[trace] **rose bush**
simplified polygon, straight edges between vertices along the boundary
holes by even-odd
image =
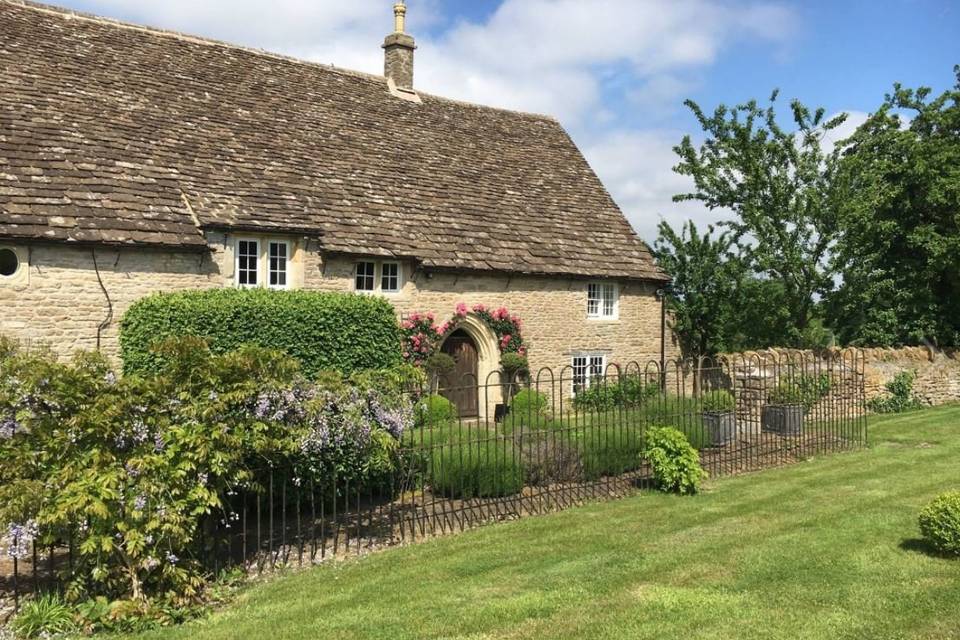
[[[445,322],[438,324],[434,313],[413,313],[401,323],[402,347],[402,356],[406,362],[421,367],[440,347],[447,336],[455,331],[463,320],[471,313],[490,327],[497,337],[500,354],[513,353],[526,357],[527,349],[522,337],[522,320],[503,306],[492,310],[481,304],[477,304],[470,308],[463,301],[456,305],[453,317]]]

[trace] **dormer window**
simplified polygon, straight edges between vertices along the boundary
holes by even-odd
[[[355,287],[357,291],[366,292],[371,292],[375,291],[376,279],[375,275],[376,267],[376,263],[365,261],[356,263],[355,271]]]
[[[399,293],[403,287],[403,269],[401,263],[392,261],[377,262],[371,261],[360,261],[355,264],[354,272],[355,282],[355,288],[356,292],[395,294]]]
[[[234,284],[241,288],[251,288],[265,286],[271,289],[285,290],[291,288],[293,281],[291,267],[294,251],[294,244],[293,240],[264,237],[240,237],[235,240],[235,255]]]
[[[399,292],[401,287],[400,278],[400,264],[395,262],[384,262],[381,266],[381,290],[385,293],[394,293]]]

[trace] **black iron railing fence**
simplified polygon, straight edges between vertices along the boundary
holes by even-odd
[[[621,496],[650,484],[651,472],[640,456],[645,430],[652,426],[672,426],[682,431],[699,451],[703,467],[713,477],[781,465],[813,455],[859,447],[866,443],[863,356],[851,350],[815,356],[799,352],[793,357],[743,357],[696,362],[678,361],[661,370],[657,363],[589,369],[542,370],[510,380],[465,381],[456,395],[439,388],[439,393],[462,398],[464,389],[477,394],[478,415],[452,417],[424,410],[429,389],[411,392],[420,407],[418,425],[403,435],[393,471],[362,481],[332,476],[321,482],[299,480],[291,471],[264,470],[258,489],[224,496],[226,508],[203,523],[196,556],[214,571],[239,565],[258,572],[291,565],[304,566],[332,558],[462,530],[483,523],[558,510],[587,501]],[[70,539],[34,550],[27,559],[0,559],[0,599],[15,607],[25,592],[61,586],[73,571],[74,545]],[[721,416],[705,410],[704,399],[720,389],[733,395],[734,409]]]

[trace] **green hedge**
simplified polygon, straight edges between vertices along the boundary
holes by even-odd
[[[394,308],[382,298],[354,294],[256,289],[214,289],[151,295],[134,303],[121,320],[120,344],[125,373],[147,374],[157,371],[161,363],[160,356],[151,349],[160,340],[174,336],[195,335],[206,339],[214,353],[227,353],[247,344],[280,350],[300,361],[305,373],[312,377],[325,370],[335,370],[347,374],[358,370],[387,368],[400,363],[400,332]]]

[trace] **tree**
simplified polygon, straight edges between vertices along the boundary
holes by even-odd
[[[956,87],[931,100],[929,88],[907,89],[897,84],[881,105],[844,145],[834,197],[843,229],[834,256],[835,269],[842,275],[842,285],[828,299],[828,318],[845,343],[887,345],[931,343],[938,346],[960,345],[960,69],[958,65]]]
[[[783,303],[790,321],[782,338],[788,344],[803,345],[805,331],[815,317],[816,297],[832,288],[833,280],[828,257],[837,233],[836,218],[831,209],[829,190],[836,163],[834,154],[825,151],[822,144],[823,135],[844,122],[846,113],[826,120],[822,108],[812,112],[798,101],[790,103],[796,132],[789,132],[778,126],[775,109],[777,91],[771,95],[769,107],[762,108],[754,101],[731,108],[721,104],[710,117],[692,100],[686,101],[706,135],[706,140],[697,148],[689,135],[674,149],[681,158],[674,171],[693,178],[695,191],[674,196],[674,201],[698,200],[711,209],[727,209],[735,215],[721,224],[730,230],[745,263],[760,277],[781,284]]]
[[[731,251],[733,245],[731,234],[726,232],[714,237],[714,226],[701,235],[692,220],[687,220],[679,235],[666,221],[660,221],[658,237],[654,245],[654,253],[659,264],[674,280],[666,301],[673,318],[673,327],[683,354],[689,357],[707,356],[726,350],[729,346],[726,339],[735,304],[733,300],[738,290],[743,271],[742,266]]]

